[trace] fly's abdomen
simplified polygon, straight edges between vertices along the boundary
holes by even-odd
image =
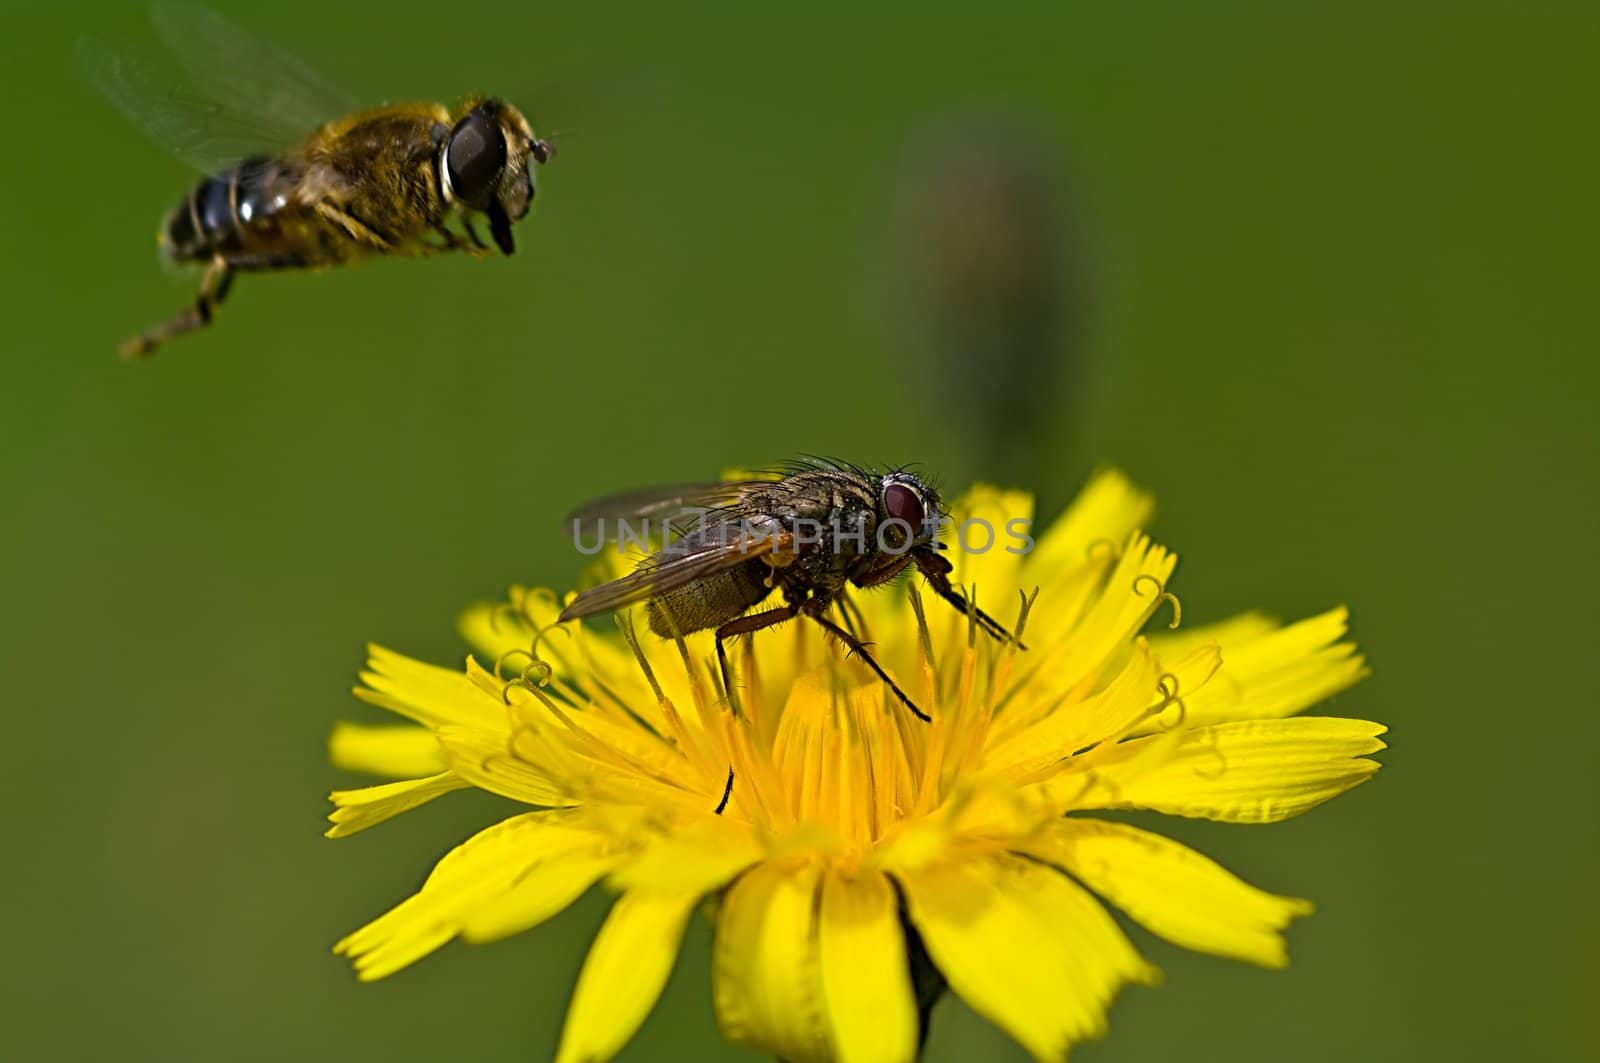
[[[763,579],[768,567],[760,560],[754,560],[670,591],[647,602],[647,617],[650,629],[659,636],[668,638],[720,626],[741,615],[772,591]]]
[[[297,174],[280,159],[252,158],[227,171],[202,179],[168,217],[163,230],[163,241],[169,255],[178,261],[199,260],[241,254],[253,245],[268,243],[278,227],[279,215],[289,203]]]

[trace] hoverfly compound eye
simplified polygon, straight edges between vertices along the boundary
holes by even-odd
[[[899,483],[892,483],[886,487],[884,494],[885,510],[890,518],[905,521],[914,537],[922,533],[926,514],[922,501],[917,492],[907,485]]]
[[[455,198],[476,209],[485,209],[491,200],[507,161],[507,145],[498,124],[480,112],[474,111],[460,122],[452,134],[445,153],[446,179]]]

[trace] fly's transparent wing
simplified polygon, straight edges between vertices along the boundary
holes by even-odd
[[[709,527],[696,535],[698,541],[685,547],[683,540],[642,562],[635,571],[620,579],[580,592],[561,614],[562,621],[610,612],[648,600],[760,557],[794,550],[794,537],[789,532],[777,531],[771,534],[753,534],[731,523]]]
[[[356,107],[350,97],[329,85],[291,57],[243,32],[209,10],[188,5],[162,2],[151,15],[173,55],[163,56],[91,38],[78,42],[78,62],[85,76],[137,127],[159,145],[201,172],[215,172],[251,155],[270,153],[303,139],[324,122]]]
[[[724,481],[707,483],[666,485],[615,494],[590,502],[568,515],[564,526],[574,541],[615,542],[626,534],[639,539],[647,538],[649,532],[672,528],[682,530],[712,513],[722,517],[749,501],[752,482]]]
[[[209,92],[218,103],[240,113],[255,112],[281,124],[292,124],[299,129],[294,136],[303,137],[328,120],[359,108],[356,100],[290,54],[240,28],[210,9],[178,0],[159,0],[152,6],[152,19],[160,36],[197,85]]]

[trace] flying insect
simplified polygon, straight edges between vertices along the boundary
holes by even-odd
[[[373,257],[423,257],[454,250],[482,256],[490,249],[476,223],[485,219],[493,246],[507,256],[516,249],[511,226],[527,214],[536,192],[533,169],[554,155],[518,109],[501,99],[470,96],[452,108],[439,103],[404,103],[361,109],[294,59],[203,8],[163,1],[152,9],[154,25],[178,60],[188,68],[193,86],[145,67],[123,52],[85,40],[80,49],[90,74],[113,103],[155,139],[206,174],[165,219],[158,234],[159,247],[170,262],[205,266],[198,294],[191,306],[121,345],[124,358],[147,356],[166,341],[210,323],[238,273],[333,267]]]
[[[561,614],[562,622],[613,611],[643,602],[651,631],[665,638],[713,628],[725,687],[734,698],[724,641],[803,616],[858,655],[918,719],[930,719],[897,684],[856,634],[827,616],[828,607],[845,600],[848,589],[881,586],[909,568],[915,568],[935,594],[974,620],[992,639],[1016,642],[1008,630],[976,606],[948,580],[954,567],[939,553],[945,546],[936,540],[942,509],[938,493],[919,477],[904,471],[878,472],[831,462],[801,467],[778,477],[650,489],[601,499],[578,510],[567,519],[575,540],[594,532],[606,538],[605,522],[664,521],[676,537],[640,562],[631,574],[580,592]],[[748,612],[778,590],[785,604],[759,612]]]

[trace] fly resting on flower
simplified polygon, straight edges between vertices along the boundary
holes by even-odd
[[[968,616],[993,639],[1015,642],[1013,635],[949,582],[953,566],[938,552],[946,547],[936,539],[943,511],[935,489],[904,470],[883,473],[843,464],[819,462],[789,469],[783,475],[649,489],[612,496],[590,503],[567,518],[575,541],[646,537],[649,526],[676,536],[626,576],[579,593],[560,615],[561,622],[614,611],[644,602],[651,631],[665,639],[714,628],[719,667],[732,706],[739,708],[723,641],[799,617],[808,618],[862,659],[918,719],[931,721],[887,672],[850,625],[848,589],[881,586],[913,565],[937,595]],[[782,590],[784,605],[747,613],[775,590]],[[847,627],[825,615],[836,602]]]

